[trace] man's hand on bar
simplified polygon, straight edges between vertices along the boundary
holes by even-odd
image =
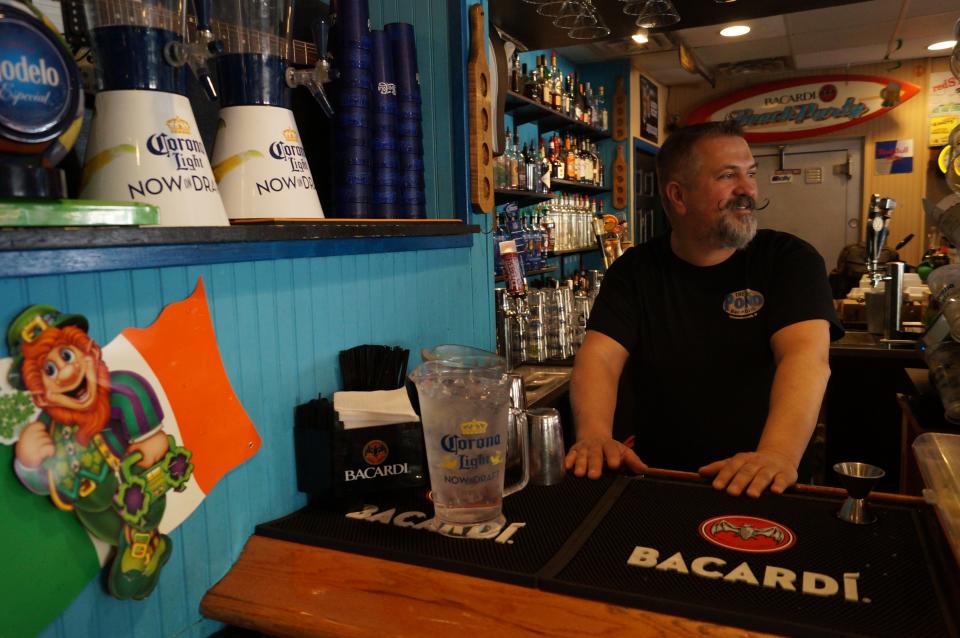
[[[592,479],[596,479],[600,477],[605,466],[615,471],[623,466],[636,473],[645,472],[648,468],[632,449],[610,437],[596,436],[590,436],[580,440],[572,446],[565,459],[565,467],[567,471],[573,470],[574,475],[578,477],[586,476]]]
[[[733,496],[739,496],[745,489],[747,496],[758,498],[769,485],[772,493],[779,494],[798,480],[797,469],[785,455],[769,450],[759,450],[755,452],[739,453],[732,457],[712,463],[700,468],[698,472],[703,478],[715,477],[711,485],[718,490],[725,490]]]

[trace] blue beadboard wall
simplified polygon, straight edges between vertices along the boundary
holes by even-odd
[[[84,313],[90,320],[92,336],[103,345],[127,326],[149,326],[164,306],[189,296],[199,276],[204,279],[223,362],[235,391],[257,427],[263,442],[261,452],[222,480],[195,513],[173,533],[174,551],[155,592],[144,602],[118,602],[105,593],[99,580],[92,582],[71,606],[40,635],[44,638],[91,637],[207,637],[221,627],[199,614],[199,599],[230,569],[257,523],[281,516],[301,507],[307,499],[296,490],[292,431],[294,406],[321,394],[329,397],[340,386],[337,351],[364,343],[399,345],[411,350],[411,367],[419,362],[419,348],[444,343],[459,343],[493,349],[492,259],[488,216],[468,214],[463,133],[465,125],[463,84],[466,56],[462,29],[467,3],[461,0],[370,0],[372,26],[402,20],[415,24],[422,81],[428,209],[431,217],[464,217],[485,231],[474,236],[473,247],[412,252],[266,261],[21,278],[0,276],[0,326],[4,327],[30,303],[49,303],[64,311]]]

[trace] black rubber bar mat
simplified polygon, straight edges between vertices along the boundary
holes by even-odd
[[[632,481],[577,553],[552,579],[540,582],[541,589],[763,631],[806,636],[958,636],[960,604],[956,564],[936,523],[934,510],[924,504],[871,504],[879,520],[871,525],[852,525],[836,518],[841,499],[797,494],[752,499],[730,497],[703,484],[640,477]]]
[[[351,552],[528,586],[537,586],[538,573],[556,556],[572,555],[580,548],[575,539],[585,540],[589,535],[591,522],[600,522],[604,511],[614,504],[619,492],[631,482],[624,477],[610,475],[596,481],[567,477],[558,485],[546,487],[531,485],[503,500],[503,510],[507,523],[497,538],[480,540],[445,537],[428,530],[424,524],[433,516],[433,506],[423,492],[409,492],[367,497],[369,506],[347,515],[309,506],[283,518],[256,526],[256,533],[268,537]]]

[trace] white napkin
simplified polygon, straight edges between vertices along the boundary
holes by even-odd
[[[353,391],[340,391],[334,393],[334,407],[345,429],[351,429],[401,423],[418,422],[419,418],[413,409],[405,387],[394,390],[361,392]]]

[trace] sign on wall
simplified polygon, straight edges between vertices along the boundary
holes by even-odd
[[[875,175],[883,175],[911,173],[913,169],[913,139],[893,140],[875,142]]]
[[[766,83],[738,91],[704,105],[692,112],[687,120],[688,124],[711,121],[722,121],[730,117],[743,126],[747,141],[761,143],[817,136],[859,124],[882,115],[916,95],[921,87],[911,83],[891,78],[877,76],[832,74],[834,75],[811,76]]]
[[[929,129],[929,136],[928,145],[932,147],[947,145],[950,132],[960,123],[960,81],[949,72],[930,73],[929,80],[928,107]]]
[[[658,133],[659,125],[659,111],[658,88],[652,81],[640,74],[641,108],[641,136],[655,144],[659,143]]]

